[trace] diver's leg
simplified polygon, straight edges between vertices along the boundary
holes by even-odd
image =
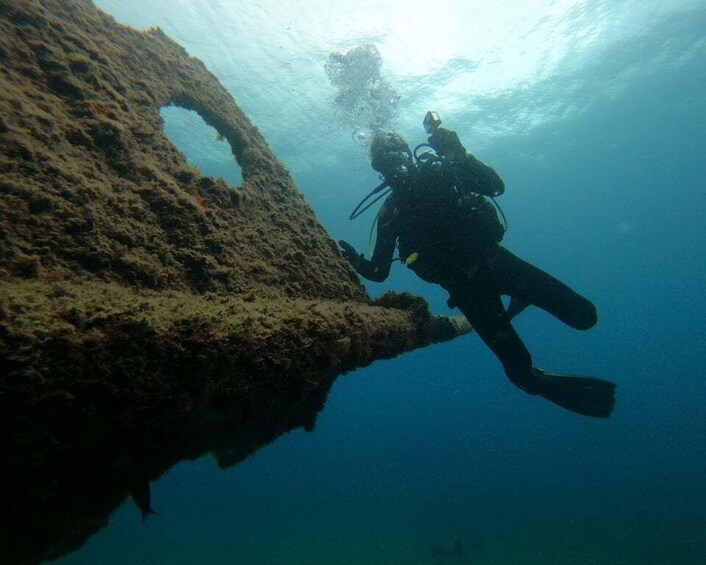
[[[502,303],[500,296],[489,291],[479,291],[477,289],[472,292],[455,293],[454,300],[456,305],[463,313],[470,323],[473,329],[502,363],[505,373],[512,382],[521,389],[534,394],[532,384],[534,380],[531,355],[512,326]]]
[[[510,297],[510,302],[508,306],[506,311],[509,319],[511,320],[517,316],[525,310],[529,305],[528,303],[522,301],[515,297]]]
[[[609,418],[615,403],[614,395],[615,385],[608,381],[587,377],[551,374],[532,368],[531,356],[510,323],[510,319],[499,296],[490,285],[473,285],[464,292],[453,292],[453,301],[464,314],[476,332],[502,363],[506,374],[515,385],[528,393],[540,396],[566,409],[583,415],[602,418]]]
[[[554,277],[516,256],[503,247],[498,247],[498,253],[491,258],[488,265],[500,294],[506,294],[525,303],[534,305],[548,312],[566,324],[576,329],[584,330],[593,327],[597,321],[597,315],[595,307],[591,302]]]

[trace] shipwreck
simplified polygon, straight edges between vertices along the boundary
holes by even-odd
[[[335,377],[358,367],[467,332],[471,328],[455,319],[432,316],[423,299],[406,294],[389,294],[373,302],[255,126],[206,67],[158,29],[139,31],[119,24],[87,0],[0,0],[0,525],[0,552],[6,565],[39,563],[80,547],[122,501],[181,460],[212,454],[222,466],[233,465],[285,432],[300,427],[312,429]],[[165,135],[159,109],[170,104],[195,111],[227,141],[242,172],[243,185],[233,188],[192,168]]]

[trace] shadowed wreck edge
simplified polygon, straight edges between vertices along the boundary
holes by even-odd
[[[120,25],[85,0],[35,2],[0,0],[0,282],[0,459],[0,551],[10,563],[37,563],[73,550],[104,525],[117,505],[181,460],[212,453],[223,467],[235,464],[280,435],[300,426],[311,430],[335,378],[347,371],[470,331],[464,320],[432,316],[424,299],[392,292],[372,302],[286,171],[230,95],[204,65],[155,28],[142,32]],[[244,186],[233,188],[194,169],[164,135],[159,109],[171,103],[196,112],[228,142],[243,174]]]

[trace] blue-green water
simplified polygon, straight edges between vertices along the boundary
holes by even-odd
[[[59,564],[432,564],[431,547],[462,541],[472,564],[697,564],[706,562],[706,326],[706,227],[706,5],[701,1],[550,1],[485,3],[454,0],[438,3],[265,0],[260,2],[99,0],[98,5],[136,28],[157,25],[206,63],[265,135],[332,236],[366,249],[370,215],[349,223],[348,212],[378,182],[361,147],[333,109],[334,90],[323,71],[328,55],[370,41],[380,50],[385,77],[400,93],[398,128],[413,143],[424,141],[421,119],[430,106],[441,113],[445,126],[457,130],[470,151],[500,172],[508,189],[500,201],[511,224],[504,243],[512,251],[563,280],[596,303],[601,321],[589,332],[574,332],[544,313],[529,310],[515,323],[541,368],[610,378],[619,384],[617,409],[610,421],[587,420],[520,392],[506,380],[498,363],[474,335],[382,362],[338,379],[313,433],[291,432],[232,469],[222,471],[209,459],[178,465],[153,486],[152,503],[158,513],[143,524],[130,501],[116,512],[110,525]],[[168,134],[196,166],[235,185],[240,181],[226,146],[196,118],[168,108],[164,113]],[[405,288],[426,297],[436,313],[447,314],[445,295],[397,266],[385,284],[366,284],[372,296]]]

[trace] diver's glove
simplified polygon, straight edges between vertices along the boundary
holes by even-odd
[[[435,149],[438,154],[442,155],[450,161],[455,162],[461,161],[466,157],[467,153],[466,149],[462,144],[456,132],[443,128],[437,128],[434,132],[428,139],[429,144]]]
[[[353,268],[357,271],[361,263],[363,258],[363,254],[358,253],[354,247],[345,241],[339,240],[338,244],[341,248],[341,255],[351,264]]]

